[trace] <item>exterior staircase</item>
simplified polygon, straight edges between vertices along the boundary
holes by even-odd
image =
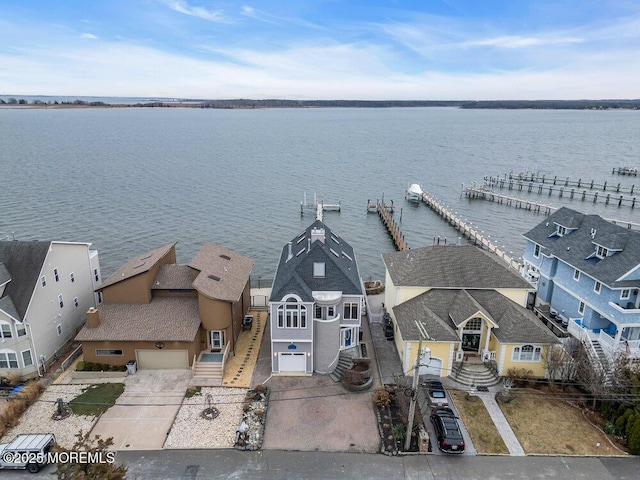
[[[198,379],[205,380],[207,385],[222,385],[223,374],[222,363],[216,362],[196,362],[193,368],[193,374],[194,384],[198,384]]]
[[[604,376],[604,381],[605,385],[612,385],[612,372],[611,372],[609,359],[603,350],[600,344],[597,340],[591,340],[591,344],[595,353],[596,358],[591,358],[592,363],[595,363],[594,367],[599,369],[603,372]]]
[[[330,378],[336,383],[340,382],[343,374],[344,370],[351,368],[353,363],[351,359],[357,356],[357,350],[351,349],[340,352],[338,363],[334,371],[329,374]]]
[[[475,385],[476,387],[483,386],[487,387],[495,385],[500,382],[500,378],[488,367],[481,363],[456,362],[449,378],[461,384],[469,386]]]

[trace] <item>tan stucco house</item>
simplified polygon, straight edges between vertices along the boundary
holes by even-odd
[[[96,288],[103,302],[97,308],[87,311],[87,323],[75,339],[81,342],[85,361],[115,365],[123,365],[135,359],[138,368],[188,368],[208,353],[207,362],[218,363],[234,352],[235,343],[241,331],[242,318],[248,312],[250,304],[250,274],[255,263],[250,259],[213,243],[205,244],[189,264],[176,264],[175,242],[147,252],[130,260]]]
[[[546,353],[549,347],[560,342],[553,333],[544,326],[532,311],[526,308],[534,287],[515,272],[502,265],[494,256],[473,246],[433,246],[382,255],[386,270],[385,304],[394,328],[396,346],[405,372],[412,376],[421,338],[422,348],[419,373],[448,377],[464,358],[493,364],[498,376],[504,376],[511,367],[532,371],[532,376],[546,377]]]

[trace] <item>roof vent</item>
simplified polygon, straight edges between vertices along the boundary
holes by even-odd
[[[207,276],[208,278],[219,282],[221,280],[220,277],[219,277],[211,274]]]
[[[143,266],[144,266],[145,262],[143,262],[138,264],[132,267],[135,269],[139,268]]]
[[[224,254],[220,254],[219,257],[229,261],[231,260],[231,257],[229,256]]]
[[[148,255],[146,256],[141,258],[141,260],[145,260],[151,258],[152,256],[153,255]]]
[[[592,228],[591,231],[591,238],[594,239],[596,235],[596,231],[597,232],[595,228]]]

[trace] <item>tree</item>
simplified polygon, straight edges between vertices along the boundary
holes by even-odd
[[[572,381],[576,375],[576,363],[567,349],[561,345],[552,345],[547,350],[544,359],[545,364],[549,377],[549,383],[552,384],[557,380],[563,382]]]
[[[89,432],[85,433],[81,431],[76,434],[76,441],[71,449],[66,449],[59,446],[55,447],[54,452],[58,453],[60,461],[56,466],[55,474],[59,480],[87,480],[91,479],[110,480],[124,480],[127,472],[127,467],[123,465],[117,466],[113,461],[116,453],[107,449],[114,444],[112,437],[105,440],[96,435],[91,441]],[[91,461],[87,462],[86,458],[73,461],[79,452],[87,452]]]

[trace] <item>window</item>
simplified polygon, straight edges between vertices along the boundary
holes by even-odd
[[[46,287],[46,276],[43,275],[41,278],[41,283],[42,287]]]
[[[75,281],[75,276],[74,272],[71,272],[70,275],[70,280],[73,284]]]
[[[57,334],[60,335],[62,334],[62,325],[60,324],[58,324],[56,328]]]
[[[95,268],[93,272],[94,272],[94,278],[96,282],[99,282],[99,273],[97,268]]]
[[[539,362],[541,355],[541,347],[535,347],[531,345],[522,345],[524,346],[514,348],[512,358],[513,361],[528,362]]]
[[[469,320],[468,320],[463,329],[463,330],[468,331],[480,331],[482,327],[482,319],[480,318],[473,318]]]
[[[17,337],[21,337],[26,335],[26,327],[24,323],[17,323],[16,325],[16,329]]]
[[[630,297],[630,290],[628,289],[623,289],[621,293],[621,299],[629,299]]]
[[[74,300],[74,304],[77,309],[79,305],[79,302],[78,297],[75,297]]]
[[[64,305],[63,296],[64,295],[60,294],[58,296],[58,301],[60,308],[63,308]]]
[[[5,339],[8,338],[12,338],[12,333],[11,326],[9,323],[3,322],[0,325],[0,331],[1,337]]]
[[[599,294],[601,290],[601,283],[602,282],[596,281],[594,287],[594,292]]]
[[[54,269],[53,272],[55,281],[58,282],[59,282],[59,276],[58,269]]]
[[[13,352],[2,352],[0,355],[0,368],[19,368],[18,360],[17,359],[17,355]]]
[[[535,258],[539,258],[540,252],[540,245],[536,244],[534,247],[534,251],[533,255]]]
[[[325,263],[323,262],[315,262],[313,266],[313,276],[316,277],[325,277]]]
[[[278,328],[307,328],[307,311],[306,307],[300,304],[294,299],[291,298],[286,300],[287,303],[278,307],[277,314],[277,324]]]
[[[358,319],[358,303],[353,303],[349,302],[351,303],[345,303],[344,306],[344,319],[350,319],[354,320]]]
[[[24,367],[28,367],[34,364],[33,363],[33,362],[31,350],[26,350],[21,352],[22,360],[23,358],[23,363]]]
[[[579,281],[580,277],[580,271],[576,269],[574,271],[573,278],[574,280]]]
[[[566,227],[564,227],[560,225],[558,225],[556,231],[559,236],[562,236],[566,234]]]
[[[584,302],[580,301],[578,310],[579,314],[584,314],[585,306]]]
[[[97,292],[98,304],[98,305],[102,304],[103,300],[102,296],[102,292],[100,291],[101,292]]]
[[[602,246],[597,246],[596,255],[598,257],[601,259],[602,259],[608,256],[608,249]]]
[[[123,350],[121,349],[97,349],[95,350],[96,356],[122,356],[123,354]]]

